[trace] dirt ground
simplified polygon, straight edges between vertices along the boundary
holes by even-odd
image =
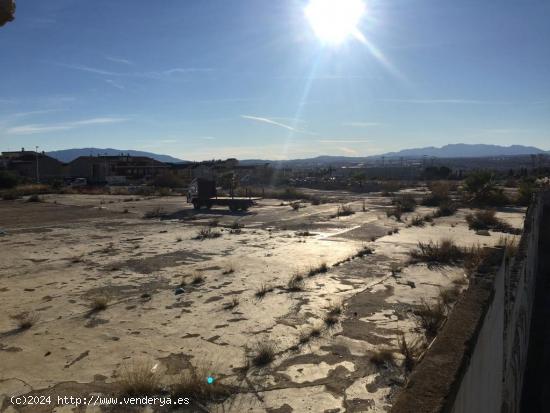
[[[450,238],[460,245],[494,245],[502,233],[476,234],[465,223],[466,210],[459,210],[454,216],[438,218],[422,227],[409,226],[412,216],[430,214],[434,208],[419,207],[415,213],[404,214],[402,223],[385,215],[391,199],[377,194],[366,196],[341,192],[323,192],[330,202],[317,205],[306,203],[297,212],[282,200],[264,199],[246,213],[233,213],[223,208],[195,211],[180,197],[147,198],[132,196],[47,195],[44,202],[0,201],[0,411],[53,411],[54,407],[13,407],[8,400],[13,395],[44,394],[74,395],[108,391],[114,389],[123,369],[134,363],[150,363],[166,385],[177,381],[182,371],[194,366],[206,366],[214,378],[239,389],[221,405],[208,406],[210,411],[239,412],[386,412],[404,379],[401,356],[397,351],[400,334],[412,339],[419,334],[411,312],[425,300],[436,300],[442,289],[466,279],[462,267],[429,268],[423,264],[408,264],[408,253],[418,242]],[[243,370],[257,343],[273,343],[276,359],[266,367]],[[381,348],[395,351],[396,364],[377,367],[370,359]],[[499,211],[498,216],[517,228],[522,226],[524,210]],[[33,327],[19,330],[12,316],[27,311],[37,315]],[[302,291],[289,291],[288,281],[294,273],[306,274]],[[328,326],[324,320],[330,307],[343,305],[337,324]],[[94,297],[108,297],[110,303],[104,311],[89,311]],[[334,217],[341,202],[354,208],[354,215]],[[209,228],[220,236],[198,241],[198,231]],[[329,271],[307,277],[308,271],[326,262]],[[321,335],[301,344],[299,338],[318,328]],[[366,245],[375,253],[350,259]],[[263,285],[269,290],[263,298],[256,295]],[[143,218],[152,211],[160,212],[161,217]],[[82,408],[78,411],[99,411],[97,407]],[[73,411],[67,406],[56,411]]]

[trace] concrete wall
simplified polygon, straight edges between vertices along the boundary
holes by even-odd
[[[540,194],[530,207],[526,215],[523,234],[515,258],[510,259],[501,254],[501,263],[476,276],[470,286],[453,310],[446,325],[411,376],[406,387],[396,400],[392,412],[396,413],[415,412],[487,413],[496,412],[514,413],[519,412],[524,373],[527,360],[529,334],[537,274],[539,231],[544,206],[550,203],[550,194]]]

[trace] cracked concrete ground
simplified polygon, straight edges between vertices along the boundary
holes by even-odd
[[[0,324],[0,411],[10,411],[9,396],[29,394],[83,394],[112,391],[124,365],[141,359],[153,363],[167,386],[192,365],[207,364],[217,379],[239,388],[223,405],[208,406],[211,411],[252,412],[332,412],[387,411],[404,378],[401,356],[397,351],[400,334],[411,339],[419,335],[411,313],[424,300],[436,300],[441,290],[465,278],[461,267],[428,268],[422,264],[408,265],[408,253],[418,242],[451,238],[459,245],[494,245],[503,234],[479,235],[467,228],[465,209],[421,227],[408,226],[412,216],[430,214],[434,209],[422,206],[399,222],[385,215],[391,199],[378,195],[365,196],[340,192],[324,192],[330,202],[315,206],[307,203],[296,212],[284,201],[265,199],[245,214],[234,214],[222,209],[194,212],[181,197],[148,198],[127,196],[47,195],[44,202],[0,201],[0,227],[7,233],[0,237],[0,295],[3,309]],[[275,345],[276,359],[266,368],[250,368],[243,378],[247,349],[267,340]],[[39,315],[35,325],[24,331],[17,329],[11,316],[28,310]],[[381,348],[395,351],[396,365],[376,366],[370,359]],[[524,210],[499,211],[498,216],[520,229]],[[290,292],[286,284],[294,273],[304,274],[303,291]],[[104,311],[90,311],[89,302],[98,296],[108,296],[110,302]],[[197,231],[214,224],[220,237],[196,241]],[[323,321],[330,307],[342,304],[337,322],[329,326]],[[340,202],[350,205],[356,214],[332,218]],[[143,214],[162,207],[163,219],[144,219]],[[307,272],[325,262],[329,271],[309,277]],[[368,245],[375,253],[347,260]],[[271,289],[262,299],[255,294],[264,285]],[[300,340],[314,330],[320,332],[301,344]],[[239,230],[229,228],[236,220],[243,227]],[[238,303],[233,308],[229,305],[236,296]],[[20,411],[38,411],[28,407]]]

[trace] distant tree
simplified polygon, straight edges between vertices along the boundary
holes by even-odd
[[[451,169],[445,166],[435,167],[437,166],[430,166],[425,168],[424,173],[424,178],[428,180],[432,180],[449,179],[452,173]]]
[[[492,172],[486,171],[476,171],[469,174],[464,181],[464,189],[466,196],[466,200],[471,204],[475,206],[502,206],[509,201],[501,189],[497,188]]]
[[[184,186],[184,180],[180,177],[174,174],[169,173],[165,173],[155,177],[153,181],[153,186],[161,188],[176,188]]]
[[[0,189],[10,189],[16,187],[19,182],[18,177],[14,174],[12,172],[6,171],[0,171]]]
[[[536,185],[533,179],[525,179],[519,184],[518,194],[516,202],[520,205],[526,206],[530,204],[533,198],[533,194],[535,193],[536,189]]]

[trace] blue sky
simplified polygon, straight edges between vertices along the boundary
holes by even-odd
[[[43,150],[93,146],[145,150],[192,160],[230,157],[276,159],[331,155],[364,156],[413,147],[460,143],[525,144],[550,150],[550,2],[541,0],[366,0],[366,13],[357,28],[366,41],[351,37],[337,46],[323,43],[314,33],[304,13],[308,0],[164,0],[157,2],[138,0],[25,0],[17,3],[16,20],[0,29],[0,150],[39,146]]]

